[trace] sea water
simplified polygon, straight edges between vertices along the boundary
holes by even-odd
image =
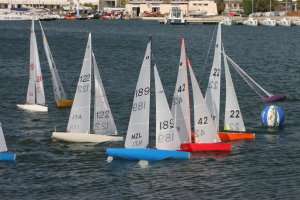
[[[300,178],[300,120],[299,116],[300,110],[300,48],[298,44],[300,40],[300,27],[258,27],[240,26],[222,27],[222,40],[227,54],[255,80],[265,89],[273,94],[282,93],[287,95],[287,101],[272,103],[280,106],[285,111],[286,119],[283,127],[276,130],[264,128],[260,120],[260,113],[269,104],[261,103],[259,97],[231,67],[231,72],[244,121],[247,131],[256,133],[255,141],[232,142],[233,152],[224,154],[208,153],[194,153],[189,160],[168,160],[156,162],[137,162],[107,159],[105,149],[109,147],[123,147],[123,143],[87,144],[79,144],[59,142],[52,142],[51,137],[52,130],[65,131],[71,108],[57,108],[54,101],[50,72],[43,48],[40,27],[35,24],[46,96],[49,108],[49,113],[28,112],[17,108],[16,104],[25,103],[28,80],[29,56],[30,21],[25,22],[0,22],[0,79],[1,85],[0,118],[9,151],[17,154],[16,162],[0,162],[0,199],[181,199],[185,198],[194,199],[298,199],[300,194],[299,186]],[[129,120],[134,92],[149,34],[153,39],[153,53],[169,103],[171,102],[175,86],[179,61],[181,38],[185,39],[187,55],[191,61],[195,73],[204,93],[206,89],[212,62],[214,43],[212,38],[216,25],[191,24],[182,26],[164,25],[154,21],[108,21],[100,20],[78,21],[62,21],[42,22],[62,83],[69,98],[73,98],[82,65],[88,34],[92,32],[92,44],[108,99],[119,133],[125,137]],[[154,147],[155,123],[154,81],[152,76],[150,139],[150,147]],[[225,81],[222,73],[222,79],[220,125],[221,131],[223,126],[225,91]]]

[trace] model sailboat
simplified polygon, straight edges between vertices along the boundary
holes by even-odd
[[[184,39],[182,39],[181,46],[181,52],[179,65],[178,72],[177,81],[174,94],[172,108],[172,114],[175,121],[175,125],[179,135],[181,142],[182,151],[186,151],[190,152],[197,151],[231,151],[231,145],[221,143],[214,124],[209,113],[208,109],[201,92],[198,84],[191,69],[190,63],[187,64],[187,61],[185,49]],[[191,141],[190,108],[188,82],[187,65],[189,65],[191,79],[192,81],[192,87],[194,99],[195,139],[193,143]],[[201,122],[205,119],[204,123]],[[209,118],[208,120],[207,115]]]
[[[21,105],[17,104],[19,108],[31,111],[41,111],[46,112],[48,111],[48,107],[46,106],[44,89],[43,84],[43,80],[41,72],[39,57],[37,45],[36,36],[34,30],[34,20],[32,20],[31,32],[30,43],[30,71],[28,88],[27,93],[26,104]]]
[[[212,68],[209,79],[208,87],[206,93],[206,102],[212,115],[216,125],[217,130],[219,133],[219,119],[220,97],[221,70],[222,43],[221,40],[221,25],[219,22],[216,42],[214,59]],[[228,67],[227,61],[224,50],[223,48],[224,63],[225,67],[226,87],[226,100],[225,119],[225,123],[224,130],[233,131],[245,131],[243,120],[241,116],[241,112],[239,108],[238,102]],[[255,134],[251,133],[226,133],[226,135],[222,131],[219,135],[222,141],[240,140],[247,139],[254,139]]]
[[[250,140],[254,140],[255,134],[253,133],[244,133],[246,130],[244,124],[242,115],[237,98],[232,80],[230,72],[227,61],[227,59],[224,48],[223,47],[222,53],[223,51],[224,66],[225,70],[226,88],[226,95],[225,110],[224,131],[236,131],[232,133],[229,133],[219,132],[219,135],[222,141],[244,140],[246,139]]]
[[[4,136],[1,123],[0,124],[0,161],[3,160],[11,160],[11,161],[15,160],[16,154],[14,153],[7,153],[7,147]]]
[[[189,92],[188,81],[187,66],[186,59],[185,46],[184,39],[182,39],[181,44],[181,49],[179,65],[178,70],[177,80],[175,90],[173,97],[172,106],[171,111],[175,121],[175,125],[180,138],[181,143],[190,143],[191,141],[191,136],[190,113]]]
[[[231,144],[225,143],[221,143],[216,127],[216,126],[211,114],[203,96],[198,83],[195,76],[191,65],[189,61],[188,62],[189,70],[191,79],[193,95],[194,105],[194,130],[195,134],[193,143],[184,143],[181,145],[183,151],[187,151],[191,152],[198,151],[231,151]]]
[[[124,137],[117,136],[117,130],[113,118],[105,93],[100,76],[96,62],[95,57],[92,50],[91,38],[91,34],[89,34],[88,40],[81,72],[78,83],[73,105],[71,111],[67,128],[67,132],[53,132],[52,137],[53,139],[66,141],[71,142],[88,142],[99,143],[103,142],[122,141]],[[91,99],[92,73],[92,69],[94,69],[95,100],[94,111],[94,119],[93,126],[94,134],[90,134],[90,121]]]
[[[106,154],[111,157],[132,160],[159,160],[171,158],[180,159],[185,158],[189,158],[189,153],[177,151],[175,150],[180,150],[180,140],[174,124],[174,121],[169,107],[167,101],[161,82],[156,66],[154,67],[156,102],[156,149],[150,149],[146,148],[149,143],[149,126],[150,104],[150,88],[151,66],[151,38],[148,43],[136,88],[133,103],[128,129],[125,144],[125,148],[113,149],[107,149]]]
[[[42,26],[41,22],[39,21],[42,33],[43,38],[43,42],[44,48],[47,58],[48,62],[52,77],[52,81],[54,93],[55,100],[58,107],[68,107],[72,106],[73,100],[67,100],[67,98],[60,79],[54,60],[51,53],[50,48],[48,44],[47,39]]]

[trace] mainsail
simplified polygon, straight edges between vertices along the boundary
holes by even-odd
[[[206,92],[205,99],[216,125],[217,131],[219,130],[219,120],[220,100],[220,92],[221,72],[221,25],[219,22],[218,26],[216,42],[213,63],[211,71],[207,88]]]
[[[94,54],[93,52],[92,54],[92,65],[94,69],[95,89],[94,113],[94,117],[93,128],[95,134],[108,135],[117,135],[117,131],[116,126],[113,119],[112,113],[109,106],[105,91],[102,82],[98,68]]]
[[[154,69],[155,84],[156,102],[156,147],[157,149],[168,150],[176,150],[180,149],[180,145],[181,145],[180,139],[176,130],[175,124],[165,95],[159,75],[155,64]]]
[[[67,98],[61,82],[56,66],[50,50],[50,48],[48,44],[47,39],[40,21],[39,21],[42,33],[43,38],[43,42],[44,48],[48,62],[52,77],[52,81],[54,93],[55,99],[57,101],[63,100],[67,100]]]
[[[177,80],[175,90],[172,103],[172,107],[171,109],[172,115],[175,121],[175,125],[177,129],[181,142],[182,143],[190,143],[191,141],[191,135],[190,114],[190,110],[189,105],[190,107],[189,98],[188,78],[187,71],[186,57],[184,39],[183,40],[182,38],[180,59]]]
[[[193,95],[194,107],[194,123],[195,139],[195,143],[215,143],[220,142],[220,139],[218,135],[214,120],[212,119],[211,114],[201,92],[200,87],[197,81],[192,68],[189,61],[188,62],[192,86]]]
[[[36,55],[37,51],[36,36],[35,37],[34,24],[34,20],[32,20],[31,32],[30,41],[30,65],[29,80],[27,93],[26,104],[34,104],[36,103],[35,90],[36,71],[36,66],[40,63],[37,63],[38,59],[35,57],[38,57],[38,55]]]
[[[245,128],[241,112],[239,105],[234,87],[231,76],[227,61],[227,60],[224,48],[223,49],[223,55],[225,72],[226,84],[226,94],[225,113],[224,130],[237,131],[245,132]]]
[[[89,34],[88,40],[87,44],[83,63],[82,68],[77,86],[76,92],[67,127],[67,132],[78,133],[90,133],[90,114],[91,92],[91,79],[92,57],[91,34]]]
[[[141,68],[134,96],[133,104],[127,132],[125,143],[125,148],[146,148],[149,142],[149,126],[150,104],[150,92],[151,58],[151,39],[150,39],[147,46],[143,62]]]

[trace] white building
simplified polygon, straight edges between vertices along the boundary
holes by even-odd
[[[218,15],[216,2],[212,0],[173,0],[169,2],[171,3],[166,3],[166,0],[153,0],[155,1],[147,0],[129,0],[125,7],[127,13],[132,16],[143,16],[144,13],[155,13],[168,14],[172,7],[179,7],[183,12],[185,16],[208,15],[212,16],[214,15]]]
[[[56,9],[61,7],[63,6],[70,5],[70,1],[68,0],[0,0],[0,8],[9,8],[10,3],[11,5],[11,7],[14,8],[22,8],[28,6],[29,6],[37,8],[43,7],[41,8],[52,8]]]
[[[0,8],[9,8],[10,3],[12,8],[22,8],[28,6],[34,7],[37,8],[42,8],[57,9],[72,5],[76,5],[77,1],[75,0],[0,0]],[[85,3],[94,5],[95,6],[99,9],[100,6],[100,9],[104,7],[115,7],[117,0],[79,0],[80,5],[84,5]]]

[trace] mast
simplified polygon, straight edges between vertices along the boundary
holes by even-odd
[[[77,0],[76,7],[77,12],[76,16],[79,17],[80,17],[79,3],[79,0]]]
[[[286,7],[285,5],[286,9],[285,16],[287,16],[287,0],[286,1]]]

